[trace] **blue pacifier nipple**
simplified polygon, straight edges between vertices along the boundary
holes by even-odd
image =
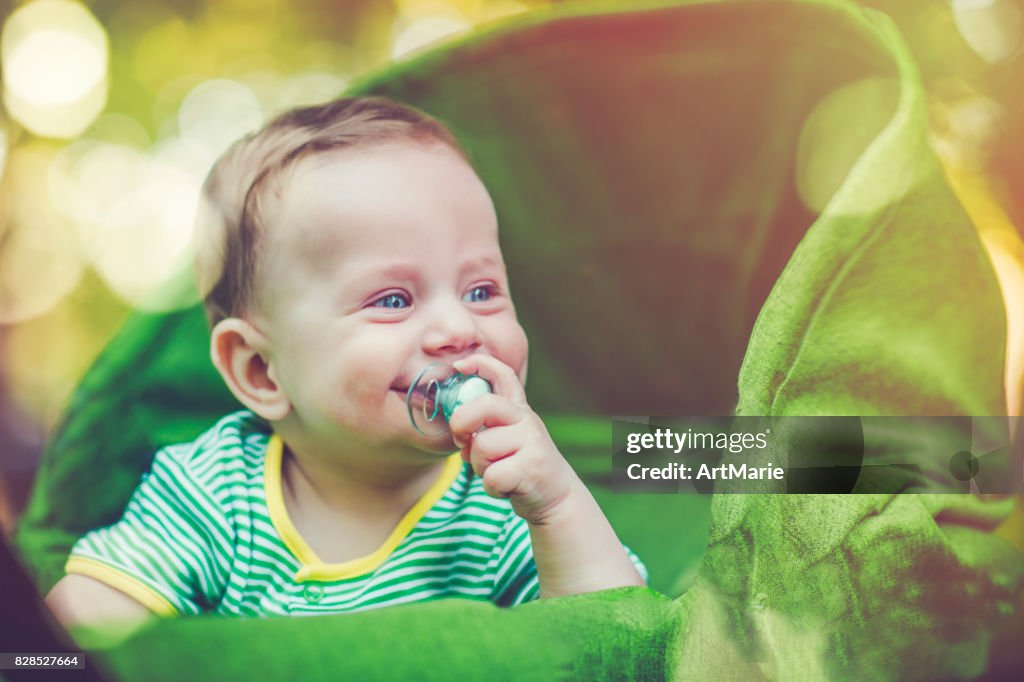
[[[412,382],[407,392],[406,403],[410,419],[417,432],[428,437],[441,435],[450,431],[448,421],[456,408],[463,404],[493,391],[489,382],[479,376],[462,374],[449,365],[441,363],[433,363],[424,368]]]

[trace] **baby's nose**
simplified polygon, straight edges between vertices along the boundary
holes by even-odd
[[[430,326],[424,337],[424,347],[427,352],[434,355],[459,354],[467,354],[477,349],[481,344],[481,336],[480,331],[472,314],[462,304],[446,306],[439,306],[431,321]]]

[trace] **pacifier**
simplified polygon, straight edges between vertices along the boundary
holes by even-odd
[[[486,394],[493,393],[490,383],[480,376],[461,374],[450,365],[442,363],[432,363],[424,368],[416,377],[409,387],[406,399],[407,410],[413,426],[420,434],[429,437],[441,435],[450,432],[448,421],[457,407]]]

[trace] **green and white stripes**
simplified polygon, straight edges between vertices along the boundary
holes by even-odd
[[[507,500],[492,499],[455,454],[437,482],[409,512],[382,547],[369,556],[339,564],[323,564],[300,537],[286,514],[280,487],[281,444],[262,421],[245,411],[229,415],[192,443],[170,446],[157,453],[152,468],[135,492],[120,522],[89,533],[75,544],[66,571],[91,576],[124,591],[164,615],[214,612],[226,615],[309,614],[357,611],[443,597],[459,597],[512,605],[539,597],[539,588],[527,524],[515,514]]]

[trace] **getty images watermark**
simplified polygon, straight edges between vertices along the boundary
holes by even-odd
[[[1024,423],[1005,417],[617,417],[612,419],[612,486],[620,492],[757,493],[949,493],[1010,494],[1024,493]]]

